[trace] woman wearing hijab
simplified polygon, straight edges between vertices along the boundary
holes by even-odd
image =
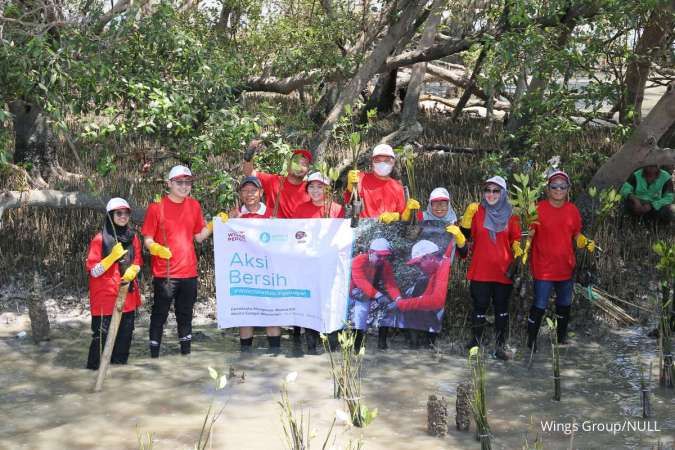
[[[114,345],[111,361],[112,364],[127,364],[133,334],[135,311],[141,303],[137,278],[142,262],[140,241],[129,225],[130,206],[123,198],[113,198],[108,202],[102,231],[96,234],[90,243],[86,265],[89,276],[90,307],[92,318],[91,327],[93,334],[86,368],[97,370],[100,364],[100,358],[107,335],[116,299],[122,282],[130,283],[123,309],[123,313]]]
[[[486,313],[491,302],[494,307],[496,344],[495,357],[504,360],[511,359],[511,354],[505,348],[508,329],[508,303],[512,288],[512,280],[507,277],[508,267],[514,259],[522,254],[520,246],[521,227],[517,216],[512,215],[512,208],[508,200],[506,181],[500,175],[485,180],[483,197],[480,203],[473,203],[469,205],[462,219],[461,226],[473,240],[471,262],[466,276],[470,283],[470,290],[473,306],[472,320],[473,338],[469,344],[470,347],[482,344],[482,336],[486,321]]]
[[[444,222],[448,225],[452,225],[457,223],[457,216],[450,203],[450,195],[446,188],[438,187],[433,189],[429,197],[429,201],[425,211],[419,211],[417,216],[419,221],[427,220],[428,221],[435,220]]]

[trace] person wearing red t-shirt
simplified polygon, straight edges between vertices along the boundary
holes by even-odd
[[[270,209],[263,202],[263,191],[261,182],[257,177],[251,176],[247,176],[241,182],[239,186],[239,197],[242,204],[239,209],[231,212],[229,218],[254,219],[266,219],[271,217]],[[277,326],[266,327],[267,338],[270,349],[273,353],[279,353],[281,346],[281,328]],[[240,349],[243,353],[251,351],[252,347],[254,332],[254,327],[240,327]]]
[[[473,203],[468,206],[462,219],[461,226],[472,240],[471,255],[471,262],[467,272],[467,278],[470,282],[470,290],[473,306],[472,319],[473,337],[468,347],[482,345],[482,336],[486,321],[486,314],[488,307],[492,302],[495,315],[496,357],[503,360],[509,360],[512,356],[505,346],[508,329],[508,305],[512,287],[512,281],[506,274],[509,266],[515,257],[519,257],[523,254],[520,244],[521,229],[518,217],[512,214],[512,208],[508,200],[506,181],[500,175],[485,180],[483,198],[480,203]]]
[[[349,308],[352,325],[356,331],[355,348],[356,352],[360,350],[368,325],[368,318],[371,308],[386,307],[390,302],[401,299],[401,294],[395,279],[393,269],[387,258],[391,255],[391,248],[389,242],[383,238],[376,238],[371,243],[367,252],[358,255],[352,259],[352,265]],[[378,348],[383,350],[387,348],[387,327],[379,327],[378,332]]]
[[[261,141],[253,140],[244,154],[243,171],[245,176],[256,176],[262,184],[267,206],[271,211],[272,218],[290,218],[297,206],[310,200],[304,179],[308,172],[312,159],[312,154],[306,149],[295,149],[288,165],[288,176],[277,175],[255,170],[252,160],[255,153],[264,147]]]
[[[574,242],[590,251],[594,251],[595,245],[581,234],[582,222],[581,216],[576,206],[567,199],[571,183],[569,176],[563,171],[556,170],[549,175],[546,190],[546,198],[537,204],[538,219],[531,227],[532,238],[531,247],[530,268],[534,281],[534,299],[528,318],[528,346],[532,351],[536,350],[536,339],[552,290],[556,291],[557,335],[559,343],[564,344],[566,340],[574,286],[573,276],[576,264],[574,249]]]
[[[315,172],[310,175],[307,180],[307,189],[310,199],[309,201],[301,204],[296,208],[291,217],[296,219],[303,218],[344,218],[345,214],[344,209],[341,205],[329,199],[326,195],[326,191],[330,186],[330,181],[319,172]]]
[[[144,238],[144,244],[152,256],[151,263],[153,278],[154,298],[150,322],[150,352],[152,358],[158,358],[164,326],[171,304],[175,302],[174,307],[181,350],[181,354],[186,355],[191,351],[193,305],[197,295],[197,260],[193,241],[200,243],[209,237],[212,231],[212,222],[208,224],[204,220],[199,202],[190,196],[193,179],[191,171],[187,167],[179,165],[172,168],[167,179],[169,194],[148,206],[141,232]],[[227,214],[219,213],[220,220],[227,220]]]
[[[106,340],[117,296],[122,283],[131,283],[123,306],[123,312],[114,345],[111,360],[111,364],[126,364],[133,335],[135,311],[141,303],[138,283],[136,279],[142,264],[141,246],[140,241],[129,225],[130,206],[123,198],[113,198],[106,204],[106,216],[101,232],[97,233],[90,243],[85,266],[89,274],[89,285],[90,307],[92,318],[91,327],[93,334],[86,367],[93,370],[98,370],[103,347]]]
[[[400,182],[390,176],[395,164],[395,154],[391,146],[384,144],[379,144],[372,150],[372,162],[373,172],[362,173],[356,169],[348,171],[347,188],[344,194],[344,204],[350,203],[356,191],[362,204],[362,208],[359,217],[364,218],[376,218],[385,223],[389,223],[400,220],[409,221],[413,212],[420,209],[419,201],[410,198],[406,203],[403,187]]]
[[[297,206],[291,217],[294,219],[317,218],[344,218],[344,209],[341,205],[333,201],[326,196],[326,191],[330,186],[330,180],[325,177],[319,172],[314,172],[308,177],[306,186],[310,201],[301,204]],[[316,354],[316,347],[319,335],[318,331],[305,328],[305,333],[307,348],[309,353]]]

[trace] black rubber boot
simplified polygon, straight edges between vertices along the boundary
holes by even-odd
[[[190,340],[180,341],[180,351],[182,355],[187,355],[191,353],[191,342]]]
[[[557,325],[557,334],[558,342],[561,346],[567,344],[567,331],[570,315],[571,306],[562,306],[556,305]]]
[[[437,336],[438,334],[434,332],[426,332],[426,346],[431,349],[435,347]]]
[[[471,341],[467,344],[467,348],[469,349],[476,346],[480,346],[482,343],[482,339],[483,331],[485,327],[486,323],[486,319],[484,314],[475,314],[473,318],[472,330],[474,335]]]
[[[305,329],[305,333],[307,348],[307,352],[310,354],[317,354],[317,342],[319,339],[319,332],[315,330]]]
[[[252,337],[250,338],[246,338],[244,339],[240,338],[240,351],[243,352],[252,352],[252,347],[253,339]]]
[[[281,351],[281,337],[279,336],[267,336],[268,343],[270,352],[276,354],[280,353]]]
[[[363,345],[365,337],[365,332],[360,330],[355,330],[355,335],[356,333],[354,344],[354,351],[355,353],[359,353]]]
[[[327,338],[327,342],[328,348],[330,351],[334,351],[338,350],[339,344],[338,338],[338,334],[340,331],[339,330],[328,334]]]
[[[297,326],[293,326],[293,344],[298,346],[301,345],[301,327]]]
[[[527,344],[528,348],[532,350],[534,348],[535,353],[537,350],[537,338],[543,316],[545,314],[545,310],[532,306],[529,315],[527,323],[527,327],[528,337]]]
[[[378,328],[378,349],[382,350],[386,350],[388,347],[387,340],[388,332],[389,328],[387,327],[382,327],[382,326]]]
[[[150,348],[150,354],[151,358],[157,358],[159,357],[160,349],[160,342],[156,341],[150,341],[149,350]]]

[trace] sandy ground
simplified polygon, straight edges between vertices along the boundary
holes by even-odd
[[[282,355],[267,355],[265,337],[256,337],[254,354],[243,355],[238,352],[238,339],[232,330],[219,330],[206,318],[200,319],[191,356],[180,356],[174,326],[168,326],[160,359],[150,360],[146,347],[146,317],[138,320],[129,366],[112,366],[102,393],[91,393],[96,374],[83,368],[90,336],[87,311],[54,316],[51,341],[36,346],[28,336],[16,338],[21,331],[31,332],[27,314],[6,311],[0,315],[0,382],[3,388],[0,394],[0,449],[139,449],[137,434],[153,433],[154,449],[193,449],[210,401],[223,412],[213,429],[212,449],[285,449],[278,401],[280,384],[289,372],[298,372],[297,380],[289,386],[289,395],[297,413],[304,412],[313,433],[312,448],[320,448],[338,409],[344,410],[343,402],[332,398],[333,390],[327,355],[303,355],[284,337]],[[641,415],[636,357],[639,352],[645,361],[655,361],[653,340],[644,337],[641,327],[611,333],[597,341],[580,335],[562,353],[563,401],[553,402],[550,358],[545,339],[530,371],[523,354],[507,363],[488,358],[488,396],[489,420],[494,435],[493,448],[523,448],[526,438],[531,445],[539,433],[546,448],[579,448],[653,448],[659,440],[671,449],[675,440],[675,400],[673,390],[653,389],[654,418],[644,423]],[[379,415],[371,425],[363,429],[337,424],[329,448],[344,449],[362,439],[364,449],[416,449],[479,448],[472,432],[456,432],[454,425],[455,388],[468,374],[466,359],[448,342],[441,342],[438,350],[407,350],[401,336],[396,336],[388,352],[377,351],[372,337],[366,354],[363,387],[364,404],[379,409]],[[439,394],[449,398],[450,432],[445,438],[430,437],[426,432],[426,405],[429,394]],[[571,437],[561,432],[542,432],[541,420],[554,420],[561,424],[576,422],[580,429]],[[581,430],[582,424],[599,426],[633,423],[650,430],[613,432]],[[216,391],[206,367],[212,366],[223,373],[235,372],[223,391]]]

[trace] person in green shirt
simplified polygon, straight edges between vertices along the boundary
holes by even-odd
[[[649,165],[635,171],[621,187],[620,193],[625,202],[625,207],[631,215],[664,221],[672,221],[674,217],[673,206],[674,198],[672,176],[668,171],[660,169],[657,165]]]

